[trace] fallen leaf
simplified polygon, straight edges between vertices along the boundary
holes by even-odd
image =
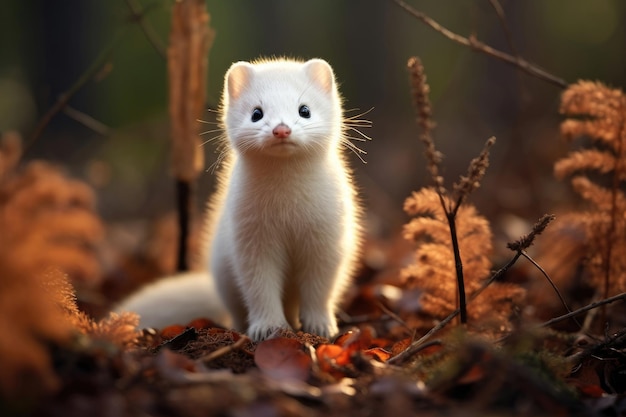
[[[217,327],[218,328],[220,327],[213,321],[209,319],[205,318],[197,318],[187,323],[187,327],[192,327],[196,329],[197,330],[208,329]]]
[[[257,347],[254,356],[255,365],[267,375],[275,379],[288,379],[304,381],[308,378],[311,370],[312,360],[310,356],[304,352],[304,345],[299,340],[284,338],[276,338],[262,341]]]
[[[183,328],[183,331],[178,333],[175,337],[167,341],[158,347],[159,350],[165,348],[172,350],[179,350],[185,347],[190,341],[197,340],[198,336],[197,330],[194,328]],[[172,332],[176,330],[176,326],[170,326],[166,329],[172,328]]]
[[[377,347],[375,348],[364,350],[363,353],[382,362],[386,362],[391,356],[391,353],[382,348]]]
[[[160,333],[162,338],[165,339],[171,339],[177,336],[185,331],[186,327],[181,325],[175,324],[177,325],[171,325],[166,327],[162,329]]]

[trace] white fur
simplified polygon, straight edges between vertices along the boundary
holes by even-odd
[[[210,318],[225,326],[230,326],[230,318],[215,289],[214,281],[210,278],[206,272],[191,272],[168,277],[146,286],[123,301],[113,309],[117,312],[129,311],[136,312],[140,317],[139,327],[144,328],[150,327],[157,328],[162,328],[169,325],[178,324],[184,325],[197,318]]]
[[[234,326],[256,340],[266,338],[278,329],[302,327],[304,331],[330,337],[337,332],[335,309],[354,269],[359,240],[358,211],[350,175],[341,151],[342,117],[341,101],[330,66],[323,60],[310,60],[305,63],[281,60],[273,60],[252,64],[242,62],[234,64],[226,74],[223,102],[223,122],[230,145],[230,158],[220,174],[221,189],[213,204],[216,218],[209,266],[223,300],[233,317]],[[281,123],[290,127],[292,133],[286,141],[278,140],[271,131]],[[256,122],[251,121],[252,112],[257,107],[263,109],[264,117]],[[304,104],[310,108],[311,118],[299,116],[299,107]]]
[[[292,328],[328,337],[338,332],[335,309],[354,269],[359,246],[359,213],[351,177],[342,153],[342,108],[332,69],[325,61],[317,59],[301,62],[280,59],[253,63],[239,62],[232,65],[226,75],[222,106],[222,122],[228,142],[226,157],[218,175],[218,189],[210,201],[207,256],[209,269],[221,298],[232,316],[235,329],[246,332],[255,340],[267,338],[279,329]],[[197,275],[187,281],[170,279],[154,292],[171,290],[170,299],[159,307],[150,301],[147,306],[137,302],[123,304],[130,310],[142,309],[145,323],[155,323],[144,314],[178,317],[182,310],[190,309],[195,313],[214,303],[211,299],[210,278],[202,279]],[[292,130],[287,138],[276,137],[272,130],[282,123]],[[263,109],[263,118],[255,122],[251,118],[256,107]],[[298,114],[301,104],[310,108],[310,119]],[[173,293],[179,294],[176,304],[172,303]],[[194,310],[196,301],[201,305],[200,310]]]

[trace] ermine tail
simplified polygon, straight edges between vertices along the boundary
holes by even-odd
[[[137,313],[140,317],[139,328],[145,328],[150,327],[159,329],[174,324],[179,324],[183,325],[197,318],[208,318],[226,327],[230,327],[231,321],[226,309],[217,294],[212,277],[206,272],[188,272],[161,279],[141,289],[124,300],[113,309],[116,313],[128,311]]]

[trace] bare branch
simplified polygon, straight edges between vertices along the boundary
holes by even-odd
[[[60,95],[54,105],[43,115],[25,146],[27,150],[38,139],[54,117],[66,107],[73,96],[88,82],[98,73],[109,57],[112,52],[117,46],[123,38],[129,26],[125,26],[124,28],[120,29],[116,35],[111,41],[100,53],[92,63],[83,73],[77,81],[65,92]]]
[[[513,41],[512,34],[506,20],[506,16],[505,15],[504,10],[498,0],[489,0],[489,1],[493,8],[499,20],[505,35],[508,45],[511,51],[515,57],[519,57],[520,55],[517,50]]]
[[[76,109],[67,104],[63,110],[63,113],[73,119],[82,124],[86,127],[103,136],[108,136],[111,130],[108,126],[91,116],[81,111]]]
[[[618,301],[626,302],[626,293],[620,293],[620,294],[595,302],[576,310],[566,314],[549,320],[537,326],[540,327],[547,327],[560,322],[576,316],[586,312],[593,309]]]
[[[142,7],[137,0],[126,0],[126,3],[132,14],[132,18],[141,28],[149,42],[163,59],[167,58],[166,46],[154,29],[146,20],[146,10],[141,8]]]
[[[496,58],[515,66],[530,75],[548,82],[562,88],[566,88],[568,84],[562,79],[553,75],[520,57],[516,57],[496,49],[480,41],[473,36],[467,38],[457,34],[444,27],[422,12],[415,9],[410,6],[402,0],[391,0],[408,13],[447,38],[461,45],[466,46],[474,50]]]

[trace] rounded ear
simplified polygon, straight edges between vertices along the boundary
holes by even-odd
[[[225,82],[227,91],[230,99],[237,99],[249,83],[249,81],[252,76],[254,69],[250,63],[244,61],[240,61],[231,65],[225,76]]]
[[[333,71],[330,65],[325,61],[321,59],[312,59],[304,63],[305,70],[309,77],[317,83],[323,90],[323,91],[330,92],[334,89],[335,80]]]

